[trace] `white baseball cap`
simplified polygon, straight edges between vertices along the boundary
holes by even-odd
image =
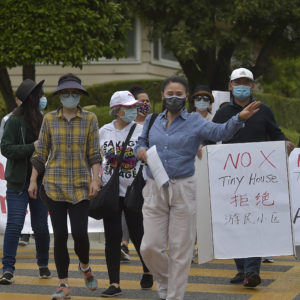
[[[134,97],[129,91],[116,91],[112,96],[110,102],[110,108],[112,108],[118,106],[132,106],[138,103],[138,102]]]
[[[253,73],[249,70],[245,68],[239,68],[237,69],[236,69],[232,72],[230,77],[230,81],[232,81],[236,79],[241,78],[243,77],[248,78],[252,80],[254,80]]]

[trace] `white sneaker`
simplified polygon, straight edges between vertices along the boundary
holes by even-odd
[[[131,260],[130,257],[128,247],[126,245],[122,245],[121,248],[121,255],[120,260],[125,262],[129,262]]]

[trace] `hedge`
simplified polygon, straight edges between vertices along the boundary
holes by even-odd
[[[145,79],[143,80],[133,80],[117,81],[100,84],[94,85],[87,87],[89,93],[89,97],[83,95],[80,100],[80,104],[83,106],[89,105],[104,106],[108,105],[111,97],[114,92],[120,90],[129,90],[131,86],[135,85],[142,86],[147,92],[151,100],[155,101],[160,101],[161,97],[161,89],[162,79]],[[49,93],[47,93],[48,105],[51,110],[57,108],[60,103],[57,96],[53,96]]]
[[[104,125],[111,122],[113,119],[113,118],[109,113],[109,106],[100,106],[102,107],[97,106],[99,107],[89,108],[83,108],[95,113],[98,119],[98,124],[100,129],[103,125]],[[299,133],[294,130],[285,128],[281,126],[280,127],[281,129],[284,133],[286,137],[290,140],[296,145],[298,145],[299,139]],[[157,105],[158,107],[158,102]]]
[[[80,102],[82,106],[91,105],[95,105],[98,107],[107,106],[113,93],[118,90],[128,90],[133,85],[140,85],[147,91],[152,102],[153,111],[158,113],[161,109],[161,89],[162,79],[143,79],[141,80],[131,80],[117,81],[94,85],[87,87],[90,97],[82,96]],[[261,101],[269,106],[272,110],[279,125],[285,128],[294,130],[300,133],[300,119],[298,115],[300,111],[300,101],[297,99],[288,98],[269,94],[259,93],[254,93],[256,99]],[[57,108],[60,104],[59,100],[57,96],[52,96],[51,93],[46,93],[48,100],[48,107],[47,111],[49,111]],[[6,113],[4,101],[0,98],[0,111],[1,117]],[[106,116],[102,117],[106,120]]]
[[[279,125],[285,128],[292,129],[300,133],[300,101],[299,99],[282,97],[283,96],[278,96],[270,94],[258,93],[254,93],[256,100],[259,100],[269,106],[273,112],[276,120]]]

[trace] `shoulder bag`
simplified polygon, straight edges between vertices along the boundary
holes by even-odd
[[[141,212],[144,201],[143,194],[142,196],[142,191],[145,185],[145,180],[143,176],[143,171],[144,163],[141,163],[139,170],[136,176],[130,186],[127,187],[124,203],[125,205],[128,209],[137,213]],[[149,124],[147,130],[146,143],[149,148],[149,133],[152,126],[155,120],[158,115],[153,113],[150,119]]]

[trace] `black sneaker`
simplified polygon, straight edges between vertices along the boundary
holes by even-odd
[[[119,295],[123,294],[122,293],[122,292],[120,288],[121,287],[116,287],[113,285],[110,286],[110,287],[103,292],[102,292],[101,296],[104,297],[113,297]]]
[[[244,280],[244,286],[247,287],[255,287],[261,283],[261,279],[259,275],[256,273],[252,272],[248,272],[246,275],[245,279]]]
[[[22,234],[19,241],[19,245],[24,246],[28,245],[29,244],[30,234]]]
[[[121,253],[120,260],[122,261],[129,262],[130,260],[129,250],[127,246],[123,244],[122,246],[121,244]]]
[[[143,274],[142,278],[140,282],[141,288],[144,289],[151,289],[153,285],[153,276],[150,274]]]
[[[5,271],[0,279],[0,284],[7,285],[12,284],[14,282],[14,278],[13,273],[9,272],[10,271]]]
[[[40,267],[39,270],[39,278],[44,279],[46,279],[51,278],[51,273],[48,267]]]
[[[243,283],[245,278],[245,274],[241,272],[237,273],[230,281],[230,283],[234,284]]]

